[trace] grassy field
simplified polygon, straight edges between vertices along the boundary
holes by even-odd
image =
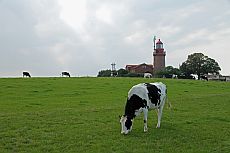
[[[9,79],[0,79],[0,153],[23,152],[61,152],[65,153],[69,152],[116,153],[175,152],[175,153],[186,152],[195,153],[202,152],[206,153],[217,152],[215,153],[229,152],[230,148],[230,82],[211,82],[188,80],[154,79],[132,78],[24,78],[13,78]],[[155,128],[157,120],[155,111],[150,111],[148,121],[149,132],[143,133],[143,114],[135,119],[133,130],[129,135],[121,135],[119,120],[118,116],[123,114],[128,90],[134,85],[141,82],[154,82],[161,81],[167,85],[168,89],[168,96],[173,108],[171,110],[165,105],[162,121],[160,130]]]

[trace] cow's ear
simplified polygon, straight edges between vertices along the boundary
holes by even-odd
[[[121,119],[121,115],[119,115],[119,119]]]

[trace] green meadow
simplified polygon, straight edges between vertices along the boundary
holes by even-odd
[[[210,153],[214,152],[219,153],[229,152],[230,148],[230,82],[221,82],[186,80],[160,79],[128,78],[0,78],[0,153],[17,153],[26,152],[31,153],[46,152],[81,153],[85,152],[90,153],[151,153],[155,152],[186,153]],[[119,115],[123,115],[128,91],[133,85],[143,82],[155,82],[160,81],[166,84],[168,89],[168,98],[172,105],[171,110],[166,102],[163,112],[163,115],[160,129],[156,129],[157,120],[156,111],[149,111],[148,120],[148,133],[143,133],[143,113],[135,119],[132,132],[127,135],[120,134],[120,130]]]

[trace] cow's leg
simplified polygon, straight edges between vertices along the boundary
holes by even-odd
[[[160,128],[160,126],[162,115],[164,105],[165,103],[166,97],[165,95],[162,101],[162,105],[157,109],[158,118],[158,122],[156,128]]]
[[[145,108],[143,109],[144,117],[144,132],[147,132],[148,128],[147,126],[147,122],[148,110],[149,109]]]
[[[160,128],[160,126],[162,115],[163,109],[163,105],[161,106],[157,109],[158,118],[158,122],[156,128]]]

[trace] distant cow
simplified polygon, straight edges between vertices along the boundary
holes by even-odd
[[[206,76],[200,76],[201,81],[202,80],[204,80],[208,81],[208,77]]]
[[[172,79],[178,79],[178,76],[174,74],[172,75]]]
[[[62,74],[62,78],[63,76],[67,76],[70,77],[70,73],[66,72],[62,72],[61,76]]]
[[[32,76],[28,73],[30,72],[23,72],[23,77],[30,77]]]
[[[165,103],[166,97],[167,92],[166,85],[160,82],[155,82],[157,83],[144,83],[138,84],[134,86],[129,90],[128,95],[127,102],[125,108],[125,114],[120,118],[121,128],[121,133],[123,134],[127,134],[132,130],[132,126],[134,118],[140,114],[142,111],[144,114],[144,132],[147,132],[147,122],[148,110],[151,109],[156,109],[158,114],[158,122],[156,127],[159,128],[161,120],[163,108]]]
[[[144,78],[151,78],[152,76],[152,74],[150,73],[144,73]]]

